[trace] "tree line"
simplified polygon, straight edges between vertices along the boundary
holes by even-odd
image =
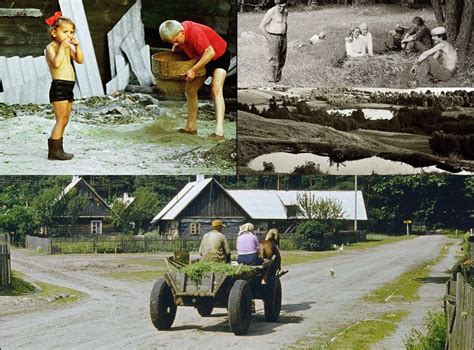
[[[393,111],[394,116],[390,119],[373,120],[366,118],[361,108],[357,108],[348,117],[338,112],[328,113],[326,109],[320,108],[313,108],[304,100],[285,100],[279,105],[274,97],[269,102],[268,108],[259,111],[253,104],[249,106],[244,103],[239,103],[238,109],[271,119],[283,119],[316,124],[330,127],[345,132],[360,129],[407,133],[430,136],[429,144],[433,153],[444,156],[454,154],[465,159],[474,159],[474,118],[468,115],[460,114],[456,117],[443,115],[439,109],[431,108],[404,107],[398,110]]]
[[[369,220],[361,225],[373,232],[394,233],[404,233],[403,220],[409,219],[420,222],[433,229],[438,228],[468,229],[474,227],[474,210],[471,204],[474,198],[474,176],[445,176],[435,175],[397,176],[358,176],[358,188],[363,193]],[[0,231],[11,233],[16,242],[21,242],[25,234],[37,232],[43,227],[52,226],[59,216],[67,214],[69,223],[74,221],[79,208],[84,205],[85,199],[71,192],[69,197],[55,205],[58,192],[63,189],[62,185],[67,184],[67,177],[57,176],[1,176],[0,181]],[[142,201],[136,208],[137,212],[123,218],[119,215],[109,212],[110,221],[117,219],[114,225],[131,234],[138,233],[140,219],[142,224],[148,223],[168,201],[164,195],[171,185],[173,197],[190,178],[185,176],[162,176],[151,179],[146,176],[129,176],[129,183],[137,183],[150,182],[150,187],[137,188],[129,192]],[[216,178],[225,188],[233,189],[326,190],[354,190],[354,180],[353,176],[314,176],[297,175],[293,176],[221,176]],[[124,178],[112,176],[97,176],[96,180],[102,184],[106,183],[112,188],[122,188]],[[124,227],[133,219],[136,224],[136,228]],[[150,196],[140,195],[146,191]],[[165,192],[158,189],[166,186]]]

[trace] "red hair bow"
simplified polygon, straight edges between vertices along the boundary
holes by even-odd
[[[61,11],[56,11],[54,15],[46,19],[45,21],[49,26],[53,26],[57,19],[62,16],[62,15]]]

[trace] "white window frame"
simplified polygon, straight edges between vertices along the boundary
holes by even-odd
[[[91,220],[91,234],[94,235],[102,235],[102,221],[100,220]]]
[[[201,224],[199,223],[190,223],[189,230],[189,234],[194,236],[196,235],[200,235],[201,228]]]

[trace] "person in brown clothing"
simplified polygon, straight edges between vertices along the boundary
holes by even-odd
[[[211,224],[212,230],[204,235],[199,249],[199,253],[202,257],[202,261],[226,262],[228,263],[230,262],[231,252],[227,241],[225,235],[221,233],[223,227],[226,227],[221,220],[214,220]]]

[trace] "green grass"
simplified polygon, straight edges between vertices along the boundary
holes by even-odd
[[[394,280],[387,283],[380,288],[370,293],[363,298],[365,302],[385,303],[391,301],[416,301],[419,299],[418,290],[422,284],[422,280],[428,277],[432,266],[440,261],[447,254],[447,250],[443,248],[437,258],[426,261],[413,269],[402,274]]]
[[[12,280],[12,288],[6,289],[0,291],[0,296],[12,296],[14,297],[19,296],[36,299],[51,298],[48,303],[59,305],[69,304],[78,301],[87,295],[76,290],[39,281],[35,281],[37,288],[32,284],[24,280],[25,275],[17,271],[13,271]],[[37,306],[33,307],[37,309]],[[0,310],[0,316],[2,313]]]
[[[421,350],[440,349],[444,349],[446,337],[446,321],[444,311],[440,311],[438,312],[430,312],[425,318],[425,322],[427,330],[426,334],[415,329],[412,329],[409,335],[404,342],[407,350]]]
[[[36,289],[33,285],[24,280],[24,274],[13,270],[12,275],[12,287],[0,290],[0,296],[16,296],[30,294],[35,293]]]
[[[313,348],[317,349],[338,350],[344,349],[347,350],[355,349],[360,350],[371,349],[372,345],[394,333],[400,321],[407,316],[408,312],[404,310],[398,310],[396,311],[388,312],[378,315],[376,318],[363,320],[355,323],[346,328],[338,330],[331,340],[322,345],[317,345]]]
[[[119,271],[104,273],[103,276],[115,279],[126,281],[133,281],[146,282],[155,280],[159,277],[163,276],[169,270],[165,269],[160,269],[156,270],[138,271],[129,272],[123,271]]]
[[[306,251],[290,250],[288,251],[282,250],[281,254],[282,258],[282,265],[285,266],[295,264],[305,263],[334,256],[340,254],[341,252],[335,250],[314,252]],[[385,244],[392,243],[414,238],[417,236],[389,236],[381,234],[367,234],[367,242],[359,242],[344,246],[344,251],[360,250],[363,249],[371,248]]]
[[[35,282],[42,290],[36,295],[39,297],[55,297],[53,303],[58,304],[67,304],[72,303],[78,301],[87,295],[83,293],[73,289],[55,285],[43,282]],[[63,297],[58,297],[62,295]]]
[[[288,18],[288,47],[286,63],[283,72],[281,84],[291,86],[331,87],[348,86],[387,87],[408,87],[407,83],[412,79],[407,71],[413,64],[414,57],[405,57],[399,54],[385,55],[377,55],[368,59],[360,59],[358,64],[342,67],[338,63],[345,55],[344,37],[348,35],[349,26],[367,22],[373,38],[375,52],[382,52],[388,30],[393,29],[397,23],[410,25],[413,16],[421,16],[429,28],[437,26],[433,11],[429,8],[425,9],[411,9],[394,5],[373,5],[356,7],[331,6],[323,6],[314,11],[298,11],[290,7]],[[265,13],[246,13],[238,15],[238,87],[256,87],[267,86],[267,51],[265,39],[260,36],[247,35],[248,32],[258,33],[258,26]],[[448,86],[471,86],[470,72],[457,72],[455,78],[437,85]],[[296,45],[304,42],[314,34],[322,31],[327,34],[326,41],[297,50]]]

